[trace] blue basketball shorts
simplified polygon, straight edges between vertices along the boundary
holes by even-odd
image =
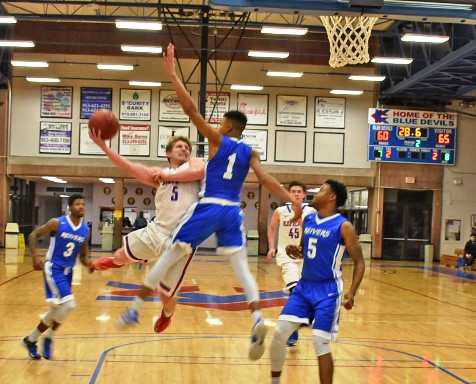
[[[339,325],[339,316],[341,304],[343,283],[334,281],[326,282],[315,282],[301,279],[293,290],[280,315],[279,320],[308,324],[312,323],[313,333],[317,330],[326,333],[330,340],[334,340],[337,336]]]
[[[72,286],[73,268],[69,267],[63,267],[47,261],[44,264],[44,273],[45,285],[46,301],[53,304],[61,304],[74,299],[72,292]]]
[[[217,242],[217,251],[226,253],[226,248],[231,248],[235,250],[242,247],[245,243],[245,232],[242,225],[243,221],[243,215],[240,206],[230,205],[222,205],[210,203],[198,203],[188,211],[177,228],[172,235],[172,241],[175,243],[183,243],[190,244],[192,249],[196,248],[212,234],[216,232]]]

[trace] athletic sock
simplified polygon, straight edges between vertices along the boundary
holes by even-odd
[[[253,326],[262,316],[261,310],[256,310],[252,312],[252,318]]]
[[[31,334],[27,336],[27,340],[31,342],[36,342],[41,334],[41,332],[37,329],[39,328],[35,328]]]
[[[271,384],[279,384],[280,382],[280,377],[272,377]]]
[[[46,337],[47,336],[48,338],[52,338],[50,339],[54,338],[55,334],[56,334],[56,330],[52,330],[54,329],[52,327],[48,329]]]
[[[174,312],[175,311],[169,312],[164,308],[163,307],[163,312],[165,317],[168,318],[172,317],[174,313]]]
[[[144,304],[145,301],[141,298],[137,296],[136,296],[134,301],[131,306],[134,309],[138,312],[139,312]]]

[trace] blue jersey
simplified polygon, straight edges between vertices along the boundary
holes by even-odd
[[[54,264],[64,267],[73,267],[76,261],[77,256],[82,245],[87,241],[88,237],[89,228],[86,223],[82,220],[78,226],[74,225],[68,216],[62,216],[58,218],[58,229],[55,236],[50,239],[50,244],[46,256],[46,260]]]
[[[338,213],[331,216],[322,218],[316,213],[312,213],[305,217],[303,221],[303,234],[304,238],[303,247],[303,255],[304,261],[302,273],[302,279],[317,282],[322,282],[336,280],[340,280],[342,275],[341,263],[345,248],[344,242],[341,233],[341,226],[347,219]]]
[[[211,197],[224,199],[241,204],[241,189],[249,170],[252,148],[240,140],[226,136],[222,136],[222,142],[215,156],[206,164],[206,174],[200,197]]]

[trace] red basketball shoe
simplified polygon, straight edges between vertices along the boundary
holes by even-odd
[[[162,332],[170,325],[173,314],[169,317],[166,317],[164,311],[164,309],[163,308],[160,316],[155,323],[154,327],[154,331],[157,333],[161,333]]]

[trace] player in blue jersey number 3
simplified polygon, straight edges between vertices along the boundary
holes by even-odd
[[[46,301],[51,305],[50,309],[30,335],[21,340],[22,345],[26,348],[30,357],[38,360],[42,356],[38,353],[36,344],[40,335],[49,328],[49,332],[43,341],[43,358],[51,359],[52,340],[58,328],[75,306],[75,301],[72,292],[72,282],[73,270],[78,254],[83,265],[89,267],[90,262],[87,258],[87,247],[90,234],[88,225],[83,220],[85,209],[84,198],[80,195],[75,194],[68,198],[69,215],[50,219],[47,223],[36,229],[28,237],[34,270],[43,270],[45,283]],[[36,240],[48,234],[51,236],[49,245],[44,262],[38,257],[36,249]]]

